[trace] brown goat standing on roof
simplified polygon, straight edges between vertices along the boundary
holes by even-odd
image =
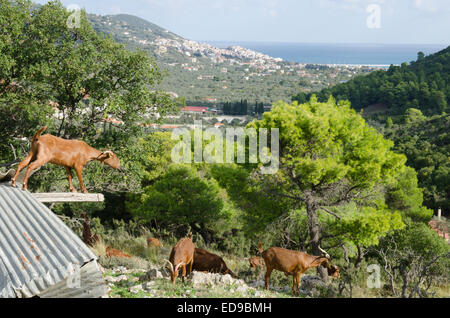
[[[292,289],[294,294],[298,296],[301,279],[301,275],[309,269],[321,266],[328,268],[328,274],[335,278],[339,278],[339,267],[330,264],[330,256],[325,251],[321,250],[324,254],[323,256],[312,256],[302,252],[283,249],[282,248],[272,247],[263,252],[261,243],[259,243],[258,248],[259,252],[262,256],[265,262],[267,270],[265,277],[265,287],[267,291],[269,288],[269,279],[271,274],[274,269],[283,272],[287,275],[293,275],[293,284]]]
[[[229,274],[232,278],[238,278],[227,266],[224,260],[219,256],[202,249],[196,248],[194,255],[194,261],[193,265],[192,270],[200,272],[218,273],[225,275]]]
[[[194,259],[195,247],[192,240],[192,234],[191,232],[189,238],[184,238],[179,241],[173,248],[170,255],[168,262],[170,266],[169,271],[170,269],[172,283],[174,284],[179,274],[179,269],[182,268],[182,278],[183,284],[187,273],[187,266],[190,266],[189,272],[192,272],[193,262],[194,264]]]
[[[36,133],[32,140],[32,144],[31,149],[27,157],[20,163],[16,172],[12,180],[12,186],[16,188],[16,181],[19,174],[22,169],[28,166],[25,178],[23,184],[23,189],[27,191],[28,185],[28,180],[32,171],[42,166],[47,163],[51,163],[57,165],[64,166],[68,175],[69,187],[72,192],[77,192],[72,183],[72,169],[75,169],[80,185],[82,192],[86,194],[88,192],[83,183],[82,176],[82,171],[84,167],[88,162],[96,160],[100,162],[108,165],[115,169],[121,170],[120,161],[115,154],[111,151],[102,152],[91,147],[83,141],[75,140],[66,140],[55,136],[49,135],[40,136],[48,127],[44,127]]]

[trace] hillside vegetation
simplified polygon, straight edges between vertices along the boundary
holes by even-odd
[[[435,54],[425,56],[419,52],[418,59],[410,64],[404,63],[400,66],[392,66],[386,71],[377,71],[365,76],[359,76],[348,82],[313,93],[298,93],[293,99],[302,102],[308,100],[314,93],[319,100],[326,100],[332,95],[338,100],[349,100],[354,109],[363,111],[363,115],[368,119],[370,124],[378,129],[387,138],[395,142],[395,151],[406,155],[408,159],[407,165],[414,168],[418,173],[419,186],[424,189],[424,201],[426,206],[435,210],[442,208],[444,214],[449,214],[450,178],[449,133],[450,129],[449,116],[445,114],[450,110],[450,47]]]
[[[419,184],[424,190],[424,203],[430,208],[436,210],[440,208],[447,214],[450,210],[450,115],[437,115],[428,118],[424,116],[409,116],[404,123],[395,124],[384,129],[385,136],[395,142],[395,150],[406,155],[408,159],[407,165],[414,168],[418,174]]]
[[[409,108],[415,108],[420,110],[426,115],[442,114],[449,111],[450,99],[450,47],[435,54],[426,57],[419,51],[418,59],[410,64],[404,63],[400,66],[392,66],[386,71],[377,71],[365,76],[359,76],[346,83],[323,89],[316,93],[319,100],[324,101],[332,95],[339,100],[348,100],[352,103],[352,107],[358,110],[364,109],[372,105],[379,104],[386,106],[389,113],[398,115],[403,113]],[[302,102],[308,101],[312,94],[299,93],[292,99]]]
[[[180,105],[156,86],[166,77],[148,51],[133,50],[95,31],[83,11],[79,28],[71,28],[66,24],[70,14],[58,0],[33,9],[31,1],[0,1],[0,168],[7,171],[25,157],[30,147],[29,139],[45,125],[49,134],[68,139],[79,139],[102,151],[110,148],[119,158],[122,170],[113,170],[106,164],[91,162],[83,169],[83,180],[88,192],[104,193],[105,203],[54,204],[50,207],[81,236],[82,215],[87,214],[92,221],[92,232],[102,238],[102,246],[94,246],[109,277],[134,269],[143,270],[125,277],[134,283],[150,263],[162,272],[168,254],[177,241],[193,233],[195,245],[219,254],[247,285],[253,283],[252,272],[248,273],[248,258],[257,255],[259,242],[266,248],[276,246],[320,256],[325,249],[330,256],[332,265],[340,267],[340,280],[331,281],[325,267],[308,273],[327,288],[315,297],[448,297],[450,272],[450,244],[429,227],[433,212],[424,205],[424,191],[419,185],[417,171],[407,165],[408,160],[402,152],[412,152],[410,164],[437,170],[430,180],[445,187],[436,188],[436,195],[444,195],[449,170],[439,170],[445,159],[430,152],[448,144],[447,117],[426,118],[418,109],[409,109],[405,116],[387,120],[377,130],[347,102],[330,98],[322,102],[314,96],[302,103],[277,101],[272,109],[246,125],[259,133],[270,132],[274,138],[279,131],[279,150],[275,140],[256,161],[241,160],[238,149],[246,160],[254,157],[248,152],[254,147],[239,143],[240,138],[230,138],[232,152],[227,154],[225,138],[210,131],[190,131],[183,138],[184,144],[171,133],[146,128],[156,120],[152,114],[157,109],[163,119]],[[242,284],[207,290],[191,281],[170,287],[163,278],[132,290],[124,281],[111,286],[113,295],[127,297],[184,297],[189,294],[207,297],[230,297],[241,287],[240,296],[293,297],[289,289],[292,279],[277,271],[271,279],[272,291],[262,292],[260,282],[251,289]],[[30,179],[29,190],[35,192],[68,192],[68,175],[63,166],[43,165]],[[193,159],[196,148],[206,154],[203,162],[178,164],[173,159],[182,149],[186,159]],[[429,145],[406,140],[407,130],[395,125],[409,125],[410,130],[433,141]],[[104,255],[108,246],[117,249],[132,257],[118,260]],[[371,289],[368,282],[370,268],[379,268],[380,284]],[[149,236],[164,242],[164,249],[155,250],[146,246]],[[234,163],[223,163],[224,156],[229,155]],[[429,172],[419,169],[425,183]],[[429,135],[422,135],[421,126],[430,129]],[[396,146],[384,135],[399,139]],[[202,143],[192,144],[194,133]],[[80,190],[80,183],[74,179],[73,186]],[[205,162],[207,157],[216,159],[216,163]],[[242,101],[238,108],[251,105]],[[223,285],[229,278],[219,277]],[[268,163],[263,157],[273,154]],[[409,147],[401,148],[404,141]]]
[[[126,44],[128,48],[145,50],[154,58],[162,70],[167,71],[168,75],[159,87],[164,90],[175,93],[186,98],[188,104],[201,105],[213,105],[221,107],[224,102],[238,102],[245,99],[250,103],[262,102],[267,106],[279,100],[290,101],[292,95],[299,91],[305,91],[318,90],[350,79],[356,75],[369,73],[375,69],[368,67],[333,67],[292,63],[273,58],[263,54],[239,47],[232,47],[225,49],[220,49],[211,45],[185,39],[154,24],[134,16],[121,14],[104,16],[89,14],[88,17],[97,32],[110,35],[118,42]]]

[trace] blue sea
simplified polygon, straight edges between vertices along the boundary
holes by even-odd
[[[450,45],[410,44],[335,44],[309,43],[282,43],[260,42],[232,42],[204,41],[210,44],[221,48],[225,48],[234,45],[238,45],[274,57],[278,57],[287,61],[291,61],[300,63],[323,64],[340,64],[363,65],[382,65],[387,66],[392,64],[399,65],[404,62],[409,62],[417,60],[417,53],[421,51],[428,55],[444,49]]]

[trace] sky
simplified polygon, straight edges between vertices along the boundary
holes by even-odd
[[[105,15],[122,13],[135,15],[145,19],[188,39],[200,41],[239,41],[321,43],[365,43],[388,44],[450,44],[450,0],[444,0],[125,0],[61,0],[65,6],[77,5],[90,13]],[[35,0],[35,2],[43,4],[47,0]]]

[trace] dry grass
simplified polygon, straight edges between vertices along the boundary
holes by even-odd
[[[103,239],[100,238],[94,245],[95,246],[90,247],[90,248],[94,254],[98,257],[102,257],[106,256],[106,248],[107,246]]]

